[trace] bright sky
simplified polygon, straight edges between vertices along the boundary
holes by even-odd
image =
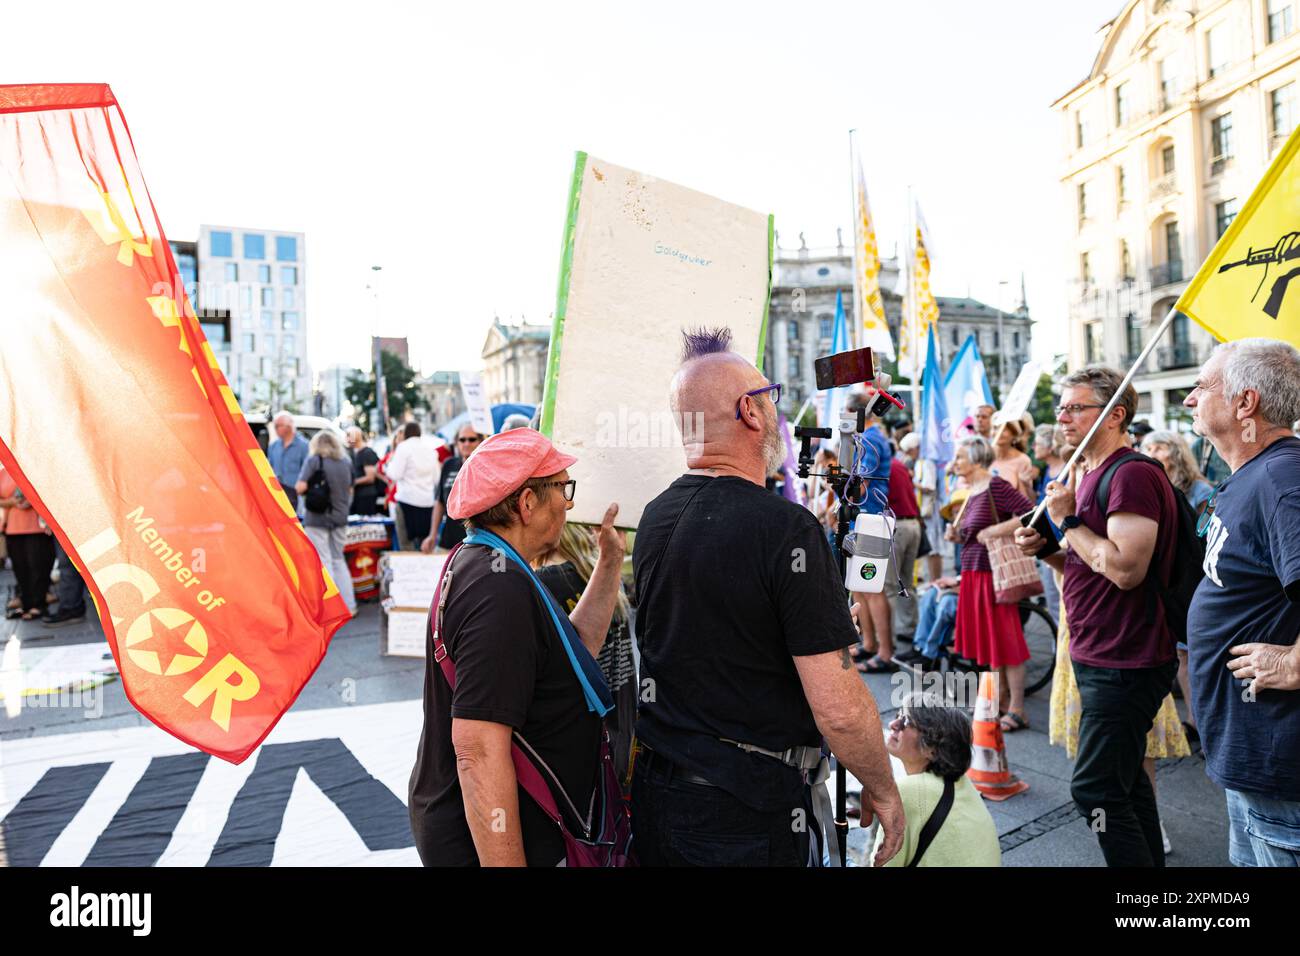
[[[370,333],[410,336],[413,361],[423,370],[475,368],[492,316],[545,322],[553,307],[568,181],[576,149],[775,215],[783,245],[834,245],[836,226],[851,230],[847,130],[856,126],[883,255],[902,239],[908,187],[914,188],[931,232],[936,291],[1015,307],[1022,269],[1036,326],[1034,355],[1048,358],[1064,339],[1067,217],[1059,184],[1063,133],[1049,104],[1085,77],[1098,50],[1097,28],[1121,10],[1120,0],[962,2],[958,0],[819,2],[570,3],[244,2],[192,5],[141,0],[128,5],[81,2],[13,5],[4,12],[10,44],[0,65],[0,83],[108,81],[122,105],[168,237],[193,240],[201,222],[306,232],[309,354],[315,371],[335,363],[366,365]],[[368,292],[372,265],[381,265],[379,321]]]

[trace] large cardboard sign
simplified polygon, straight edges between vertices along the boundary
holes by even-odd
[[[772,217],[578,152],[572,182],[540,429],[561,448],[580,459],[569,474],[579,482],[569,520],[598,524],[611,501],[620,503],[619,526],[635,528],[646,504],[686,469],[680,434],[668,404],[669,383],[679,364],[683,328],[727,326],[733,332],[733,349],[761,364],[771,279]]]

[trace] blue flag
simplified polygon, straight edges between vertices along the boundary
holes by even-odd
[[[953,438],[943,378],[939,366],[934,324],[928,331],[927,357],[924,372],[921,424],[922,430],[921,457],[932,462],[941,463],[950,461],[953,456]]]
[[[944,389],[950,425],[949,429],[954,438],[961,437],[963,427],[971,418],[976,408],[983,403],[994,407],[992,394],[974,334],[968,336],[952,362],[944,382]]]
[[[846,402],[849,385],[826,390],[817,395],[815,405],[818,415],[818,422],[821,427],[836,427],[841,412]],[[836,354],[848,350],[848,340],[846,319],[842,301],[842,292],[837,292],[835,316],[832,335],[831,353]]]

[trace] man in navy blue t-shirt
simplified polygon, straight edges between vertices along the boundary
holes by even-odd
[[[1300,440],[1292,436],[1291,425],[1300,415],[1300,353],[1289,344],[1269,339],[1245,339],[1220,345],[1209,358],[1185,404],[1193,409],[1193,428],[1212,443],[1232,471],[1218,486],[1197,529],[1206,539],[1205,576],[1195,594],[1188,616],[1189,667],[1193,707],[1205,751],[1207,774],[1226,790],[1230,827],[1229,860],[1240,866],[1300,866],[1300,598]]]

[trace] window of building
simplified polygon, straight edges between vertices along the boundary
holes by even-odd
[[[1117,127],[1124,127],[1129,121],[1130,115],[1129,83],[1120,83],[1115,88],[1115,122]]]
[[[272,360],[268,357],[263,356],[260,360],[260,373],[263,378],[270,378],[272,374]]]
[[[1076,147],[1081,148],[1087,145],[1090,141],[1090,129],[1085,114],[1081,111],[1076,111],[1075,116],[1075,131]]]
[[[1126,334],[1128,354],[1127,361],[1132,362],[1141,352],[1143,345],[1142,330],[1136,321],[1135,315],[1131,312],[1126,315]]]
[[[1017,351],[1019,351],[1021,344],[1021,339],[1020,332],[1016,331],[1017,332],[1013,332],[1013,348]]]
[[[251,286],[245,285],[240,287],[240,301],[241,309],[245,312],[251,311],[253,305],[253,301],[252,296],[253,290]]]
[[[288,236],[277,236],[275,240],[276,248],[276,257],[277,261],[286,262],[294,262],[298,261],[297,241],[296,237]]]
[[[954,326],[951,330],[951,339],[953,347],[959,346],[960,342],[960,332],[958,328]]]
[[[256,350],[256,336],[250,333],[245,333],[242,338],[242,344],[244,352],[252,352]]]
[[[833,333],[833,321],[831,316],[823,314],[818,318],[819,326],[819,337],[823,339],[830,339]]]
[[[296,351],[296,336],[292,334],[285,334],[282,338],[282,349],[284,352],[291,353]]]
[[[1088,201],[1089,183],[1079,183],[1077,187],[1078,220],[1080,226],[1084,225],[1089,219],[1089,205]]]
[[[1293,29],[1292,12],[1292,0],[1267,0],[1267,18],[1268,42],[1273,43],[1290,35]]]
[[[1161,152],[1161,167],[1163,176],[1173,176],[1176,170],[1175,153],[1175,149],[1172,144],[1164,147]]]
[[[992,331],[993,348],[996,350],[1000,350],[1001,346],[1000,341],[1000,334],[996,329]]]
[[[298,284],[298,267],[282,266],[280,272],[280,285],[295,286]]]
[[[1120,208],[1124,207],[1129,201],[1129,192],[1126,168],[1120,165],[1117,169],[1116,183],[1117,203]]]
[[[296,290],[291,287],[281,289],[282,306],[291,309],[296,308]]]
[[[232,236],[231,232],[221,231],[214,231],[210,233],[210,254],[214,257],[229,257],[233,255]]]
[[[823,266],[818,268],[817,272],[818,276],[824,277],[829,275],[830,271],[828,267]]]
[[[246,329],[251,329],[255,327],[255,322],[254,318],[251,314],[245,313],[241,319],[241,328]]]
[[[1295,82],[1277,88],[1270,93],[1272,130],[1274,137],[1283,137],[1290,134],[1295,125]]]
[[[200,325],[205,337],[212,346],[217,349],[224,348],[226,343],[226,327],[224,322],[201,322]]]
[[[1102,322],[1090,322],[1085,325],[1085,358],[1087,364],[1094,364],[1104,361],[1104,354],[1102,328]]]
[[[266,285],[271,283],[271,266],[267,265],[258,265],[258,279],[259,283]]]
[[[239,277],[238,272],[238,263],[231,262],[226,264],[225,275],[227,282],[237,282]]]
[[[274,306],[274,289],[270,287],[265,287],[261,289],[260,302],[263,307]]]
[[[300,328],[298,313],[293,311],[287,311],[282,313],[282,318],[281,325],[284,330],[292,331],[296,331]]]
[[[1132,256],[1130,248],[1126,240],[1121,240],[1119,257],[1120,265],[1120,276],[1121,280],[1128,280],[1134,278]]]
[[[1214,118],[1211,122],[1212,159],[1215,164],[1220,164],[1233,157],[1232,114],[1228,112]]]
[[[253,234],[249,233],[243,235],[243,258],[248,259],[265,259],[265,237],[259,234]]]
[[[1173,104],[1178,94],[1178,84],[1176,67],[1171,58],[1160,62],[1158,66],[1160,97],[1160,111],[1168,110]]]
[[[1090,259],[1090,255],[1087,251],[1080,255],[1080,279],[1085,285],[1091,284],[1093,280],[1093,276]]]
[[[1182,252],[1179,230],[1179,223],[1175,220],[1171,220],[1164,226],[1167,261],[1170,267],[1170,281],[1179,281],[1181,277]]]
[[[275,327],[274,312],[264,309],[261,313],[261,323],[263,331],[273,331]]]
[[[788,339],[791,341],[799,341],[799,329],[797,321],[791,320],[787,322],[788,334]]]
[[[1216,238],[1222,237],[1233,221],[1238,211],[1238,203],[1236,199],[1228,199],[1215,204],[1215,216]]]
[[[1227,24],[1219,24],[1207,31],[1206,36],[1206,47],[1208,78],[1214,78],[1223,72],[1228,64]]]
[[[799,357],[791,355],[788,359],[788,367],[787,374],[790,379],[797,379],[799,376]]]

